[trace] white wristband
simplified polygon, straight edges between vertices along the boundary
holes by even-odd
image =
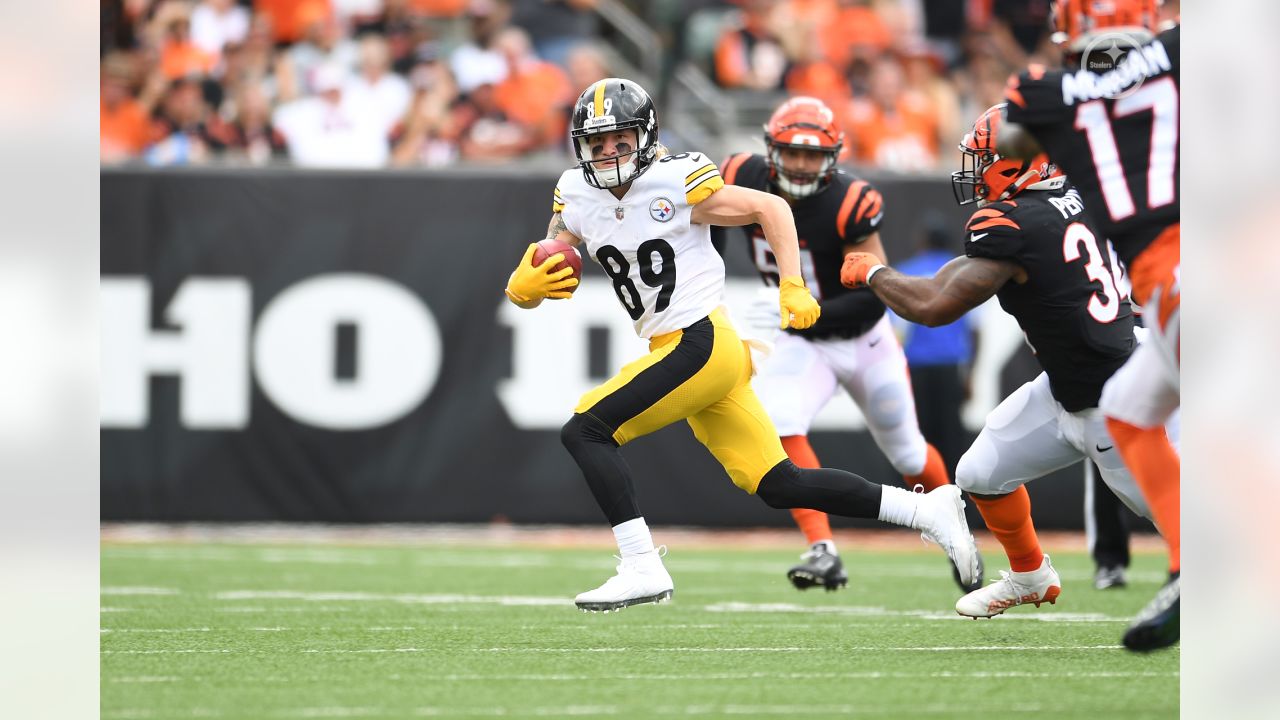
[[[871,282],[872,278],[877,272],[886,268],[886,266],[882,264],[877,264],[868,270],[865,280],[865,284],[869,286]]]

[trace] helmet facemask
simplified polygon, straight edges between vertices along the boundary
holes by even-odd
[[[604,189],[622,186],[635,179],[641,173],[643,168],[652,163],[656,148],[645,129],[634,125],[628,127],[611,129],[602,131],[596,130],[594,136],[603,136],[631,128],[635,129],[637,147],[632,148],[629,143],[618,143],[616,156],[594,160],[593,145],[598,146],[603,142],[591,143],[593,136],[576,131],[573,140],[574,151],[588,183],[595,187]]]
[[[768,159],[772,172],[774,181],[778,188],[793,198],[799,199],[817,194],[827,186],[835,169],[840,149],[839,145],[833,148],[810,145],[787,144],[775,142],[766,134],[766,142],[768,146]],[[823,153],[823,162],[816,172],[804,173],[786,169],[783,160],[783,149],[792,149]]]

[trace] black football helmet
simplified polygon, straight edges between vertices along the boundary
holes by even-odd
[[[656,159],[658,126],[654,106],[649,94],[636,82],[620,78],[605,78],[594,83],[581,94],[574,107],[570,131],[570,141],[588,184],[598,188],[618,187],[634,180],[652,166]],[[637,128],[638,147],[605,161],[610,167],[595,167],[602,162],[592,162],[592,151],[586,140],[589,136],[629,128]]]

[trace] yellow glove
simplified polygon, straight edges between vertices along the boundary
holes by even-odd
[[[580,281],[572,276],[573,269],[567,266],[553,273],[550,269],[566,259],[562,253],[557,253],[547,257],[541,265],[532,266],[532,257],[538,247],[536,243],[531,243],[517,267],[511,275],[506,291],[507,296],[516,304],[524,304],[548,298],[555,299],[566,299],[573,295],[568,289],[577,286]]]
[[[796,276],[781,278],[779,292],[782,330],[791,327],[797,329],[805,329],[811,327],[818,319],[820,315],[820,306],[806,288],[802,279]]]

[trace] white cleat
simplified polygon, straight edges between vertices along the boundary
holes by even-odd
[[[616,569],[617,573],[598,588],[579,594],[575,599],[575,604],[585,612],[608,612],[643,603],[659,603],[670,599],[673,594],[673,581],[660,560],[665,553],[665,545],[642,555],[623,557]]]
[[[921,493],[912,527],[921,531],[921,537],[940,546],[955,566],[962,584],[973,585],[980,576],[979,555],[964,512],[965,505],[962,499],[960,489],[954,485],[949,484],[936,488],[928,493]]]
[[[1014,606],[1031,603],[1038,607],[1045,602],[1055,604],[1061,590],[1061,580],[1046,553],[1038,570],[1026,572],[1000,571],[1001,579],[968,594],[957,600],[956,609],[960,615],[973,618],[991,618]]]

